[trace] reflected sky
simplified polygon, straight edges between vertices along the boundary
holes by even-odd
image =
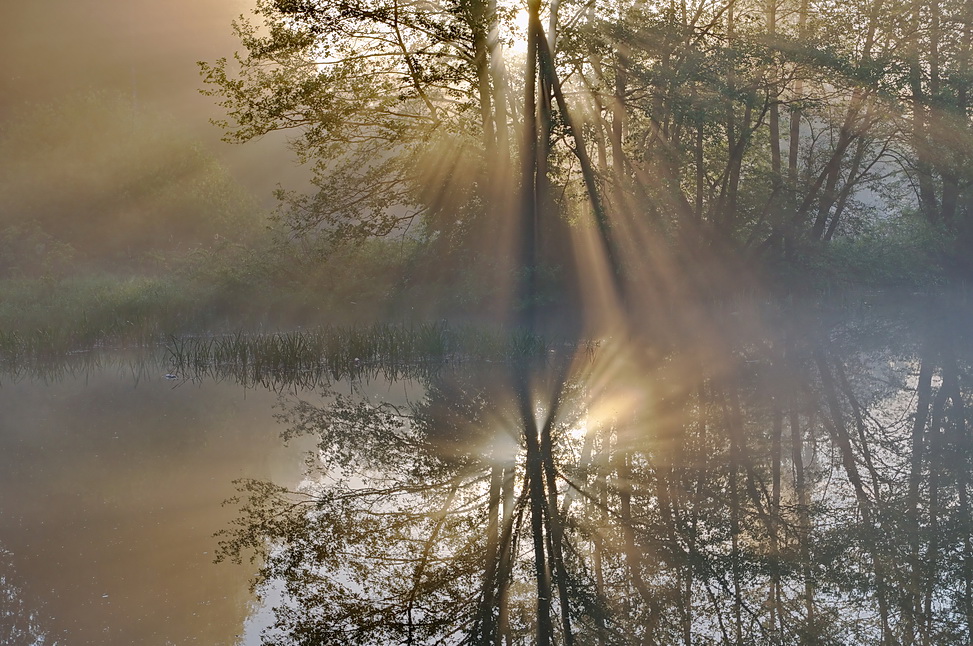
[[[519,547],[496,594],[511,594],[511,630],[526,644],[532,638],[529,537],[524,414],[533,414],[535,434],[550,430],[556,508],[578,582],[600,595],[619,634],[640,628],[626,571],[639,571],[646,593],[684,594],[696,617],[684,622],[674,595],[658,634],[713,635],[715,623],[734,614],[734,594],[711,586],[737,578],[754,605],[770,584],[786,591],[788,621],[801,622],[799,553],[809,535],[821,586],[814,602],[835,610],[834,630],[849,644],[858,626],[875,628],[874,598],[887,590],[841,590],[849,575],[868,578],[870,561],[856,558],[862,527],[856,504],[894,530],[880,549],[906,550],[905,530],[917,521],[897,508],[909,485],[900,477],[913,457],[909,441],[924,431],[912,423],[924,397],[931,421],[924,461],[944,496],[953,489],[953,447],[966,451],[955,410],[969,400],[968,311],[941,310],[935,321],[894,304],[873,303],[836,321],[819,311],[816,325],[777,318],[778,337],[732,321],[761,317],[730,312],[719,319],[724,342],[660,352],[647,340],[608,338],[570,353],[551,352],[529,370],[530,410],[523,410],[507,364],[471,365],[426,376],[423,382],[375,380],[336,384],[328,396],[284,386],[284,401],[271,391],[246,389],[229,375],[222,381],[165,379],[162,370],[107,361],[48,381],[24,379],[0,385],[0,546],[8,553],[22,601],[53,634],[67,634],[66,644],[256,644],[275,604],[291,604],[313,619],[358,617],[357,588],[335,589],[350,582],[402,602],[383,609],[385,623],[370,625],[390,634],[402,628],[403,607],[444,611],[442,632],[463,630],[487,615],[470,602],[489,575],[490,535]],[[256,538],[271,541],[266,603],[255,605],[246,590],[256,568],[214,563],[217,530],[248,527],[240,506],[221,507],[241,477],[291,488],[280,500],[302,501],[293,525],[257,529]],[[583,596],[571,598],[580,643],[604,630]],[[929,545],[961,545],[962,535],[949,530]],[[766,524],[780,517],[779,543],[766,542]],[[782,582],[765,566],[782,549]],[[316,445],[314,470],[304,479],[305,451]],[[431,595],[411,604],[410,587],[421,583]],[[958,582],[943,569],[942,595]],[[896,561],[896,576],[909,577],[910,564]],[[295,431],[290,448],[280,443],[284,429]],[[965,523],[944,507],[942,522]],[[737,518],[739,540],[734,541],[727,517]],[[734,569],[732,555],[744,560],[747,570]],[[918,555],[935,548],[916,543]]]
[[[136,385],[129,371],[107,369],[48,384],[37,382],[5,383],[0,389],[0,544],[9,552],[26,605],[36,609],[52,634],[67,634],[66,644],[236,644],[249,610],[248,567],[213,563],[214,533],[227,525],[234,513],[220,504],[234,493],[233,479],[258,476],[293,486],[301,474],[302,448],[282,446],[273,414],[275,393],[244,389],[232,383],[180,383],[165,380],[161,373]]]

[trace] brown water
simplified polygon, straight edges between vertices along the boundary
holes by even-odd
[[[235,513],[220,504],[235,492],[233,479],[252,476],[292,486],[300,478],[303,449],[282,444],[273,408],[277,394],[263,390],[249,390],[232,383],[195,383],[164,379],[164,370],[132,368],[123,362],[47,381],[0,382],[0,588],[0,642],[32,644],[41,633],[66,645],[219,644],[257,643],[256,633],[243,638],[245,622],[254,611],[247,583],[255,568],[213,561],[217,540],[213,534],[226,526]],[[10,627],[29,618],[31,635],[12,636]],[[250,618],[250,634],[261,621]]]

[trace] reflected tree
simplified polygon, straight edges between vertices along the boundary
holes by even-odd
[[[288,401],[281,415],[293,435],[313,435],[318,442],[305,480],[296,492],[258,481],[243,483],[239,523],[223,535],[223,558],[254,558],[260,564],[259,589],[284,591],[267,643],[296,644],[342,643],[593,644],[960,644],[970,635],[971,563],[969,488],[970,443],[965,416],[969,398],[970,343],[952,318],[920,328],[926,339],[913,344],[914,328],[902,329],[873,316],[814,331],[777,317],[780,336],[727,336],[719,347],[634,356],[631,347],[651,347],[636,340],[530,366],[529,380],[517,382],[506,365],[483,370],[447,370],[426,379],[420,400],[399,406],[353,394],[334,395],[326,407]],[[521,389],[527,388],[531,405],[525,411]]]
[[[289,200],[287,212],[296,232],[341,240],[396,233],[420,221],[431,250],[471,250],[481,233],[500,243],[485,255],[510,263],[497,275],[499,318],[531,336],[545,328],[538,276],[562,223],[576,218],[564,256],[577,272],[565,291],[579,302],[582,335],[605,340],[596,353],[553,353],[550,364],[515,358],[502,369],[432,375],[422,400],[407,406],[338,395],[324,408],[294,401],[282,415],[293,432],[319,439],[305,483],[294,493],[266,483],[245,482],[241,522],[224,536],[224,557],[253,556],[262,566],[257,586],[279,582],[285,594],[268,642],[388,644],[828,644],[969,643],[972,619],[965,341],[932,323],[864,343],[876,316],[834,325],[819,310],[803,325],[784,312],[726,297],[748,283],[737,260],[774,254],[786,259],[829,242],[852,220],[855,196],[884,174],[894,155],[926,140],[924,62],[941,59],[924,53],[904,67],[900,52],[924,45],[905,19],[945,10],[955,33],[969,34],[965,11],[951,4],[857,2],[849,15],[813,15],[809,3],[527,3],[523,74],[512,74],[500,45],[516,11],[490,2],[267,2],[258,4],[265,28],[238,27],[248,51],[235,75],[225,60],[202,69],[235,121],[229,137],[244,140],[277,129],[299,128],[298,153],[317,164],[318,194]],[[913,137],[890,115],[903,107],[901,69],[911,70]],[[920,158],[917,192],[928,194],[929,162]],[[929,335],[926,344],[894,343],[917,330]]]

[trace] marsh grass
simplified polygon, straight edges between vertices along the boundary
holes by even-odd
[[[55,281],[39,280],[7,280],[0,283],[0,364],[8,371],[26,363],[49,362],[101,348],[124,347],[148,347],[158,344],[164,332],[172,333],[187,329],[193,322],[191,296],[166,278],[135,277],[122,279],[106,276],[86,276]]]
[[[288,389],[311,389],[343,380],[401,379],[430,377],[445,369],[462,365],[511,363],[516,360],[546,361],[558,351],[573,351],[574,346],[555,344],[536,335],[496,328],[452,327],[442,321],[435,323],[332,326],[270,334],[239,332],[221,335],[171,335],[148,346],[123,348],[103,346],[77,349],[70,345],[78,340],[68,335],[57,337],[40,330],[30,334],[0,332],[0,378],[16,382],[24,379],[53,381],[111,367],[131,371],[135,379],[167,375],[175,384],[208,380],[231,381],[249,387],[262,387],[277,391]]]
[[[204,275],[175,273],[150,276],[84,274],[56,279],[16,278],[0,279],[0,370],[5,376],[33,374],[56,375],[65,366],[81,366],[101,354],[138,349],[161,356],[163,374],[170,371],[186,378],[232,378],[249,384],[313,383],[328,379],[380,373],[393,376],[436,370],[447,364],[471,361],[502,362],[524,357],[543,357],[556,346],[538,336],[497,326],[449,325],[444,319],[434,322],[360,323],[334,301],[348,296],[321,292],[318,312],[295,317],[306,294],[303,286],[271,288],[247,283],[247,289],[213,280],[213,270]],[[364,293],[355,297],[369,312],[374,309]]]
[[[381,375],[390,379],[430,374],[446,366],[469,362],[506,362],[521,358],[542,359],[555,350],[555,346],[539,336],[523,332],[465,326],[453,327],[442,321],[435,323],[411,324],[377,324],[357,326],[325,326],[313,329],[269,334],[236,334],[213,337],[170,337],[165,346],[166,358],[172,372],[182,378],[233,378],[247,384],[274,386],[278,384],[309,385],[325,381]]]

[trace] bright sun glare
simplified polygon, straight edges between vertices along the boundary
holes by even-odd
[[[523,5],[515,12],[513,20],[511,45],[510,46],[511,51],[517,54],[526,54],[527,48],[527,34],[529,15],[527,8]]]

